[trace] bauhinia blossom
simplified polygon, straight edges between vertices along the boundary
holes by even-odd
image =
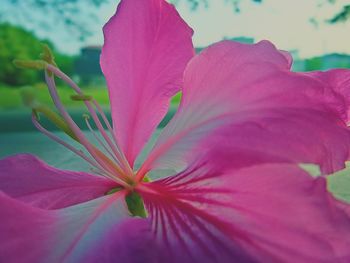
[[[350,70],[335,70],[327,72],[297,73],[289,71],[292,61],[289,54],[278,50],[268,41],[247,45],[229,41],[216,43],[195,56],[191,40],[192,31],[179,16],[173,6],[162,0],[122,0],[116,13],[104,27],[105,42],[102,50],[101,64],[109,92],[113,125],[109,123],[96,101],[84,93],[71,79],[58,69],[47,50],[41,60],[33,62],[16,62],[19,65],[44,69],[49,90],[59,114],[33,104],[33,121],[37,128],[81,157],[93,167],[95,173],[65,171],[53,168],[32,155],[21,154],[0,160],[0,262],[119,262],[123,263],[148,262],[256,262],[341,263],[350,262],[350,227],[349,206],[328,194],[325,176],[344,167],[344,162],[349,159],[350,137],[348,127]],[[96,138],[97,145],[88,140],[61,103],[55,84],[55,76],[61,78],[74,89],[77,95],[73,98],[84,102],[89,112],[85,118],[86,124]],[[180,105],[174,117],[161,133],[139,167],[135,162],[166,113],[171,97],[181,90],[183,94]],[[50,119],[72,139],[84,147],[84,151],[51,133],[42,126],[38,118],[40,114]],[[320,166],[321,176],[313,178],[299,166],[306,163]],[[148,178],[157,173],[160,179],[150,182]]]

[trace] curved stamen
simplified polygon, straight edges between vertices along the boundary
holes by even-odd
[[[45,77],[49,91],[55,105],[61,114],[64,119],[77,137],[79,141],[101,166],[106,170],[113,174],[116,172],[120,175],[126,176],[124,172],[118,165],[113,162],[106,156],[90,143],[77,125],[72,119],[64,107],[60,100],[53,77],[49,77],[48,73],[45,71]]]
[[[42,114],[52,123],[58,128],[66,134],[76,141],[78,141],[78,139],[75,135],[74,133],[63,119],[57,113],[53,111],[49,108],[45,106],[41,105],[30,105],[32,106],[32,110],[37,116],[39,113]]]
[[[84,151],[79,150],[65,142],[65,141],[61,139],[57,136],[50,132],[41,125],[38,121],[34,113],[32,115],[32,121],[36,128],[41,132],[51,139],[65,147],[86,161],[98,170],[95,172],[105,177],[107,177],[113,180],[122,186],[126,188],[130,188],[130,186],[126,183],[124,181],[105,170],[96,162],[92,159],[91,159],[82,152]]]
[[[99,105],[95,99],[93,99],[92,102],[100,115],[102,118],[115,144],[117,151],[122,154],[120,155],[122,159],[121,162],[124,168],[128,171],[130,175],[133,175],[133,171],[123,152],[120,148],[117,142],[117,140],[113,131],[113,129],[110,124],[100,105]]]
[[[93,135],[94,137],[97,141],[106,151],[114,160],[115,161],[119,164],[119,162],[116,158],[112,152],[103,142],[98,136],[97,134],[91,126],[89,122],[89,118],[91,118],[87,115],[84,115],[83,117],[88,128]]]
[[[99,105],[95,99],[93,99],[92,102],[96,108],[98,113],[99,113],[103,120],[109,132],[112,137],[116,147],[118,151],[118,152],[123,153],[119,146],[118,145],[117,140],[113,131],[113,129],[110,124],[100,105]],[[126,159],[124,154],[122,154],[122,158],[128,163]]]
[[[41,125],[38,120],[34,113],[32,115],[32,121],[35,127],[41,132],[51,139],[58,143],[62,145],[77,155],[82,158],[86,161],[93,166],[97,167],[100,169],[102,169],[102,167],[97,164],[93,159],[91,159],[82,152],[82,151],[75,148],[64,141],[57,136],[50,132]]]
[[[95,106],[103,119],[106,125],[113,137],[114,144],[106,133],[94,109],[89,100],[84,100],[84,104],[85,104],[98,129],[102,135],[113,151],[116,157],[122,165],[125,170],[126,170],[128,174],[133,175],[133,173],[129,163],[120,148],[115,137],[111,127],[106,117],[103,112],[101,107],[98,105],[97,101],[93,99],[92,101]],[[79,95],[84,96],[83,92],[81,90],[77,84],[58,68],[50,64],[47,66],[47,70],[48,70],[64,81]]]
[[[97,169],[97,173],[110,178],[117,182],[122,186],[131,191],[135,187],[134,175],[133,171],[123,152],[119,146],[112,128],[107,118],[99,104],[90,96],[84,94],[78,86],[65,74],[56,66],[52,53],[48,47],[44,46],[43,54],[41,56],[42,60],[32,61],[26,61],[18,60],[14,61],[15,65],[19,67],[44,70],[46,83],[53,102],[60,114],[58,114],[39,104],[34,103],[30,97],[30,105],[33,109],[32,119],[35,126],[42,132],[50,138],[64,146],[83,159]],[[97,141],[105,150],[106,154],[94,146],[86,137],[79,127],[74,121],[64,107],[57,90],[54,78],[55,76],[59,77],[69,85],[78,94],[71,97],[74,100],[83,101],[89,112],[96,126],[100,133],[101,137],[93,130],[87,117],[85,120],[87,126]],[[40,125],[38,117],[38,113],[42,113],[60,129],[76,141],[85,147],[90,156],[88,156],[82,151],[70,145]],[[105,125],[111,135],[107,134],[100,120],[101,117]]]

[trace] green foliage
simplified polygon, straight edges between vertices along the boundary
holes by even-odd
[[[210,7],[210,4],[215,1],[211,0],[186,0],[183,2],[187,2],[191,10],[195,10],[202,6],[203,6],[206,8]],[[239,12],[240,12],[240,2],[241,4],[242,0],[223,0],[226,2],[230,3],[234,7],[234,11]],[[177,5],[183,0],[170,0],[170,2],[176,5]],[[251,0],[251,2],[260,3],[264,0]]]
[[[74,73],[75,75],[74,69],[74,65],[76,58],[75,56],[72,56],[59,53],[54,51],[55,62],[61,70],[69,76],[72,76]]]
[[[350,56],[348,55],[343,54],[339,54],[333,53],[335,54],[329,54],[319,57],[310,58],[305,60],[304,61],[304,66],[303,71],[324,70],[328,70],[334,68],[350,68],[350,59],[349,61]]]
[[[22,100],[23,96],[23,89],[19,88],[14,89],[13,87],[4,85],[0,85],[0,111],[4,110],[23,109],[28,110],[24,104]],[[70,88],[65,86],[58,86],[58,92],[64,105],[70,108],[84,108],[82,101],[74,101],[70,97],[76,93]],[[52,101],[48,91],[46,85],[42,83],[38,83],[31,87],[32,92],[35,93],[35,98],[38,103],[45,105],[52,105]],[[102,87],[97,87],[91,88],[83,87],[85,92],[90,95],[99,102],[100,105],[104,106],[108,106],[109,104],[108,94],[106,89]]]
[[[321,69],[323,64],[322,57],[314,57],[316,58],[306,59],[305,62],[305,71],[310,71],[317,70]]]
[[[6,23],[0,25],[0,81],[9,85],[16,85],[31,84],[36,82],[39,78],[39,72],[19,69],[14,66],[12,62],[15,59],[31,59],[36,58],[41,51],[41,46],[40,42],[33,34],[22,29]]]
[[[19,27],[6,23],[0,24],[0,82],[13,86],[28,85],[43,81],[43,73],[33,70],[25,70],[17,68],[12,62],[16,59],[25,60],[29,60],[38,59],[40,53],[42,53],[42,47],[43,43],[47,44],[54,50],[53,46],[50,42],[39,40],[34,34]],[[69,74],[73,74],[74,60],[75,58],[70,56],[64,55],[54,51],[54,55],[57,63],[63,71]]]
[[[22,99],[20,94],[19,89],[13,89],[13,88],[9,86],[1,85],[0,88],[0,112],[3,110],[11,110],[23,107]],[[1,67],[1,62],[0,65]]]
[[[52,0],[48,1],[38,0],[27,0],[23,1],[15,0],[2,0],[1,4],[4,8],[0,9],[0,21],[15,21],[21,24],[31,25],[32,28],[40,28],[49,31],[55,30],[59,24],[59,26],[65,25],[66,33],[69,37],[79,40],[84,40],[92,34],[91,28],[92,24],[99,21],[98,14],[102,5],[114,2],[111,0],[87,0],[83,1],[73,0]],[[335,23],[348,21],[350,17],[350,5],[344,0],[317,0],[319,8],[326,9],[331,7],[331,4],[341,3],[339,12],[335,13],[334,17],[328,20],[329,23]],[[172,3],[177,4],[183,2],[187,3],[190,9],[195,10],[201,7],[209,7],[213,2],[218,0],[168,0]],[[232,5],[234,11],[240,12],[242,3],[249,0],[220,0]],[[37,16],[30,10],[40,10],[40,13],[45,14],[45,17]],[[269,1],[263,0],[250,0],[250,2],[257,3],[264,3]],[[309,18],[312,23],[318,23],[314,16]],[[241,10],[243,11],[249,11],[249,10]]]
[[[32,86],[21,88],[14,89],[10,86],[6,85],[0,85],[0,111],[4,110],[23,109],[29,106],[27,102],[23,100],[23,94],[30,90],[31,93],[35,94],[35,100],[39,103],[45,105],[52,105],[52,101],[46,86],[44,83],[39,83]],[[75,93],[72,89],[66,86],[58,86],[58,92],[64,105],[70,108],[83,108],[83,102],[72,99]],[[99,104],[105,107],[109,108],[109,99],[107,89],[104,87],[82,87],[85,93],[97,100]],[[171,102],[173,106],[177,106],[179,104],[181,97],[181,93],[174,96]]]
[[[333,23],[332,24],[340,22],[346,22],[350,17],[350,5],[345,5],[340,12],[335,15],[334,17],[329,20],[329,23]]]

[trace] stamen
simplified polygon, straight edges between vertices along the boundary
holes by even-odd
[[[42,45],[43,51],[40,55],[41,59],[45,61],[49,64],[56,66],[57,66],[54,60],[54,56],[51,50],[47,44],[44,44]],[[49,76],[52,77],[53,75],[53,73],[49,72]]]
[[[90,118],[88,115],[84,114],[83,117],[85,120],[85,122],[88,128],[93,135],[94,137],[98,142],[108,153],[119,165],[119,163],[118,161],[112,152],[108,148],[101,140],[96,133],[92,128],[89,122],[89,118]]]
[[[43,133],[55,141],[61,144],[82,158],[98,170],[98,173],[108,177],[116,181],[129,190],[133,188],[135,184],[133,171],[123,152],[119,146],[112,128],[107,118],[99,104],[91,96],[83,94],[78,85],[59,69],[54,62],[54,56],[49,48],[46,44],[41,55],[42,60],[15,60],[14,63],[17,67],[41,70],[45,70],[45,79],[52,99],[59,113],[58,114],[46,107],[38,104],[34,100],[31,96],[27,96],[25,102],[33,109],[32,118],[34,125]],[[70,97],[74,100],[83,102],[87,108],[98,130],[104,141],[101,138],[91,127],[88,117],[84,117],[87,126],[97,141],[104,149],[108,154],[103,153],[91,143],[89,141],[65,109],[58,94],[54,78],[55,76],[59,77],[69,85],[77,94]],[[88,157],[82,151],[75,148],[48,131],[39,124],[39,113],[41,113],[61,130],[85,147],[85,148],[92,158]],[[110,134],[108,135],[99,118],[101,117]]]
[[[75,148],[64,141],[43,127],[39,122],[37,117],[33,111],[32,116],[32,121],[36,128],[41,132],[47,136],[51,139],[62,145],[85,160],[86,161],[93,166],[98,167],[100,168],[98,169],[103,169],[92,159],[91,159],[85,155],[82,151]]]
[[[78,139],[78,140],[87,150],[101,166],[112,174],[116,172],[120,175],[125,176],[124,171],[116,164],[110,161],[111,160],[107,157],[89,142],[76,124],[72,119],[66,110],[61,102],[57,92],[55,83],[53,77],[49,77],[48,73],[45,71],[45,77],[49,91],[55,105],[63,117]]]
[[[57,66],[54,60],[54,56],[51,50],[47,44],[42,44],[43,51],[40,55],[40,58],[45,61],[49,64],[56,66]]]
[[[43,70],[47,68],[48,64],[48,63],[42,60],[23,60],[15,59],[13,62],[14,65],[19,68],[26,69]]]
[[[117,141],[114,134],[113,130],[107,118],[99,104],[98,104],[96,100],[93,99],[92,101],[98,112],[101,116],[107,128],[110,133],[119,152],[122,152],[118,145]]]
[[[102,135],[113,151],[115,155],[124,168],[128,173],[132,175],[133,173],[131,168],[123,153],[120,149],[114,136],[113,135],[112,129],[109,124],[106,124],[110,131],[112,135],[114,140],[114,145],[106,133],[94,109],[89,101],[83,100],[96,125],[98,129]],[[77,86],[78,85],[59,69],[49,64],[46,69],[50,71],[60,78],[73,88],[78,95],[84,95],[80,88]],[[96,107],[100,113],[105,123],[109,123],[103,112],[101,108],[95,100],[93,100],[93,103]]]
[[[83,95],[78,94],[80,95],[72,95],[71,98],[72,100],[77,101],[91,101],[92,99],[92,97],[91,96],[82,94]]]
[[[38,115],[38,113],[41,113],[49,120],[58,128],[75,140],[78,141],[78,139],[75,135],[74,133],[63,119],[56,113],[47,107],[41,105],[36,107],[35,107],[32,109],[35,114]]]
[[[84,154],[83,151],[77,149],[47,130],[39,123],[35,114],[33,112],[32,117],[32,121],[36,128],[51,139],[62,145],[83,159],[97,169],[95,172],[101,175],[109,178],[113,180],[128,189],[130,188],[130,186],[122,180],[116,176],[115,176],[107,171],[95,161]]]
[[[133,172],[123,152],[120,148],[112,128],[108,120],[101,107],[97,102],[97,101],[93,99],[92,102],[96,108],[98,112],[102,118],[114,142],[116,149],[120,154],[122,159],[122,164],[124,164],[124,167],[132,174]]]

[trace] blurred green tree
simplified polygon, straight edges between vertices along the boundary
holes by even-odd
[[[342,10],[341,10],[332,18],[328,21],[331,23],[345,22],[350,19],[350,4],[348,5],[343,6]]]
[[[318,6],[321,8],[326,8],[330,5],[336,4],[341,2],[342,6],[339,11],[335,13],[333,17],[330,18],[327,22],[332,24],[340,22],[345,22],[349,20],[350,20],[350,2],[346,3],[346,1],[344,0],[318,0]],[[182,1],[185,1],[189,3],[191,9],[195,10],[196,9],[200,6],[204,6],[208,7],[213,0],[169,0],[175,4],[176,4]],[[236,12],[241,12],[240,3],[244,1],[245,0],[222,0],[224,1],[232,4]],[[250,0],[250,1],[258,3],[262,3],[266,0]],[[310,20],[311,23],[316,23],[315,18],[311,17]]]
[[[306,59],[305,62],[305,71],[312,71],[321,69],[323,64],[323,60],[322,57],[313,57],[315,58]]]
[[[54,54],[57,62],[63,70],[69,74],[73,74],[74,61],[74,57],[61,54],[55,50],[52,44],[48,41],[39,39],[31,32],[27,31],[20,27],[12,25],[8,23],[1,23],[0,28],[0,82],[12,86],[16,86],[32,84],[42,80],[42,73],[38,71],[17,69],[12,62],[15,59],[37,59],[42,50],[42,44],[44,43],[49,45],[54,50]]]
[[[76,38],[83,41],[91,34],[89,27],[98,20],[97,13],[99,8],[102,4],[112,1],[110,0],[86,0],[82,1],[74,0],[1,0],[0,17],[0,22],[9,22],[29,26],[33,28],[40,28],[48,31],[55,30],[59,24],[64,24],[70,37]],[[38,12],[47,15],[45,16],[37,16]]]
[[[85,1],[72,0],[1,0],[0,21],[13,21],[14,17],[19,24],[34,24],[36,27],[45,28],[49,31],[54,29],[58,23],[64,23],[67,27],[67,32],[69,36],[74,37],[80,40],[84,40],[91,35],[90,28],[91,23],[98,21],[98,15],[99,7],[106,3],[109,3],[113,0],[83,0]],[[350,17],[350,5],[344,0],[316,0],[320,8],[327,8],[331,5],[337,3],[341,3],[341,9],[329,18],[328,23],[335,23],[347,21]],[[175,4],[182,2],[187,2],[190,9],[195,10],[201,6],[209,7],[212,2],[217,0],[167,0]],[[245,0],[220,0],[232,4],[234,11],[241,12],[241,3]],[[41,10],[39,11],[48,15],[44,18],[33,15],[33,10]],[[316,23],[321,22],[310,16],[310,23]],[[248,0],[257,3],[262,3],[266,0]]]

